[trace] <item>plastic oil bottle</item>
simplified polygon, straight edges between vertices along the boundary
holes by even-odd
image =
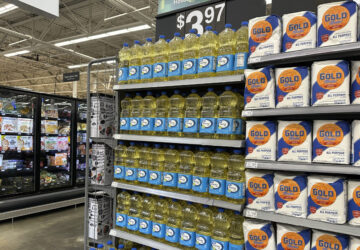
[[[180,243],[182,246],[189,247],[186,249],[197,249],[195,248],[196,238],[196,229],[198,221],[198,210],[196,206],[191,202],[187,202],[187,204],[183,207],[182,212],[182,217],[180,233]]]
[[[152,40],[151,38],[147,38],[145,43],[142,47],[141,67],[141,77],[140,75],[141,81],[142,83],[151,82],[153,77],[153,60],[154,52]]]
[[[183,67],[182,71],[183,79],[190,79],[197,78],[198,76],[197,72],[198,68],[198,63],[199,47],[198,38],[196,34],[196,30],[195,29],[191,29],[188,36],[183,40],[184,47],[183,60],[182,67]]]
[[[211,236],[213,229],[213,223],[214,211],[207,205],[203,205],[201,210],[199,210],[199,218],[196,230],[196,248],[200,250],[206,250],[211,249]]]
[[[215,214],[214,219],[212,237],[212,249],[228,249],[229,241],[229,237],[230,219],[229,214],[225,212],[226,211],[222,208],[218,208],[218,212]]]
[[[128,43],[124,43],[123,46],[123,47],[119,52],[119,69],[118,84],[126,84],[128,80],[129,66],[129,56],[130,58],[129,49],[130,51]]]
[[[226,152],[224,148],[216,148],[216,153],[211,156],[211,166],[209,184],[210,182],[210,187],[209,192],[212,197],[218,199],[224,199],[226,191],[226,182],[229,160],[229,153]]]
[[[165,241],[166,229],[166,223],[168,220],[169,208],[169,204],[168,200],[161,196],[156,199],[154,208],[153,225],[152,232],[152,236],[157,237],[155,238],[163,239],[160,241]]]
[[[140,70],[141,64],[142,50],[141,43],[135,39],[133,47],[130,49],[129,54],[130,52],[129,66],[129,70],[128,83],[140,83]]]
[[[170,103],[169,114],[167,129],[168,135],[171,136],[182,136],[183,124],[184,113],[185,99],[180,95],[180,91],[179,90],[175,90],[173,95],[170,97],[169,102]]]
[[[117,200],[116,219],[116,226],[117,226],[123,229],[126,229],[127,225],[127,218],[129,210],[130,198],[130,194],[126,191],[121,191],[117,196]]]
[[[153,79],[155,82],[162,81],[166,81],[167,79],[167,70],[168,58],[169,46],[165,39],[165,35],[160,35],[158,40],[154,45],[154,56],[153,75]]]
[[[243,154],[241,150],[234,150],[232,155],[230,155],[229,160],[227,176],[226,185],[226,196],[228,200],[234,203],[241,204],[245,203],[245,164],[245,159]]]
[[[128,217],[127,229],[131,231],[138,232],[139,230],[139,225],[140,213],[142,209],[142,196],[137,192],[133,192],[133,194],[130,198],[130,203]]]
[[[120,133],[124,134],[129,133],[130,125],[131,106],[131,100],[132,102],[131,96],[129,93],[125,93],[125,98],[121,100],[120,105],[121,105],[120,122]]]
[[[127,155],[127,147],[125,146],[123,141],[120,141],[118,146],[115,149],[114,171],[114,177],[115,181],[124,181],[125,177],[125,166]]]
[[[199,52],[198,73],[199,77],[210,77],[215,76],[216,66],[216,62],[218,46],[218,39],[216,35],[212,32],[212,28],[211,26],[207,26],[205,32],[200,36],[199,41]]]
[[[211,152],[209,151],[204,147],[200,147],[198,152],[196,152],[194,157],[195,161],[195,166],[194,164],[192,175],[193,175],[193,179],[192,190],[202,196],[208,196],[209,186],[210,166],[210,162]]]
[[[244,99],[243,95],[241,95],[238,88],[235,88],[233,91],[236,95],[238,99],[237,102],[237,104],[235,110],[235,114],[236,118],[235,122],[235,139],[244,139],[245,135],[245,122],[241,115],[242,111],[244,108]]]
[[[141,93],[137,92],[135,97],[131,100],[131,105],[132,107],[130,119],[130,127],[129,129],[132,134],[140,134],[141,126],[141,118],[143,106],[143,98],[141,97]]]
[[[164,156],[165,161],[164,165],[163,182],[163,186],[170,190],[177,190],[178,176],[180,159],[179,155],[179,151],[175,148],[175,145],[169,145],[169,147],[164,153],[165,158]]]
[[[180,227],[182,219],[182,204],[175,199],[171,199],[173,200],[169,203],[169,212],[168,219],[166,225],[166,233],[165,240],[169,242],[173,243],[173,245],[178,245],[175,243],[178,243],[180,238]]]
[[[247,62],[249,51],[249,45],[248,40],[249,42],[248,35],[248,22],[244,20],[241,24],[241,27],[237,30],[235,35],[236,39],[236,51],[234,63],[234,69],[235,74],[244,74],[244,69],[248,68],[247,67]]]
[[[180,33],[175,33],[173,38],[169,43],[169,53],[168,74],[168,79],[171,80],[178,80],[182,79],[182,70],[183,50],[184,50],[183,45],[183,41],[181,37]]]
[[[218,97],[213,88],[208,88],[208,92],[202,97],[202,108],[200,122],[200,132],[199,136],[202,138],[215,138],[218,114]]]
[[[185,111],[185,115],[183,129],[183,133],[185,137],[199,137],[200,112],[202,104],[202,102],[201,97],[197,94],[197,90],[196,89],[192,89],[190,94],[186,97],[185,102],[186,106]]]
[[[151,151],[150,144],[148,143],[144,143],[143,148],[142,146],[139,150],[139,155],[142,157],[139,157],[139,165],[137,179],[140,184],[147,185],[149,180],[149,166],[151,162]]]
[[[142,209],[140,213],[139,228],[139,232],[145,235],[146,236],[151,236],[152,232],[152,223],[154,211],[155,202],[155,198],[149,194],[147,194],[143,197],[142,204]]]
[[[194,167],[195,163],[194,152],[192,151],[190,146],[186,145],[185,145],[183,150],[181,150],[179,155],[180,159],[179,171],[178,178],[178,184],[177,186],[180,191],[186,193],[191,193],[192,185],[192,171]]]
[[[153,135],[154,133],[155,114],[156,106],[156,100],[151,91],[148,91],[146,95],[143,99],[143,105],[141,119],[140,124],[141,122],[141,133],[144,135]]]
[[[218,54],[217,61],[216,74],[219,76],[226,75],[230,75],[234,74],[234,59],[236,42],[235,37],[235,33],[232,29],[232,25],[230,24],[226,24],[224,30],[218,35],[219,41]]]
[[[130,146],[127,149],[127,155],[125,171],[125,180],[132,183],[137,183],[137,173],[139,165],[139,148],[140,147],[136,146],[135,142],[130,142]]]
[[[156,99],[156,106],[154,130],[156,134],[157,135],[167,136],[167,123],[168,115],[169,99],[166,94],[167,94],[166,91],[161,91],[161,96]]]
[[[219,117],[217,123],[217,129],[216,133],[217,133],[216,137],[220,139],[236,139],[236,133],[235,135],[236,127],[236,120],[239,112],[237,111],[238,99],[238,95],[233,92],[231,86],[226,86],[224,91],[219,97]]]
[[[239,211],[234,211],[233,215],[230,218],[231,224],[230,222],[229,235],[230,238],[229,243],[229,249],[232,250],[240,250],[245,248],[244,246],[244,242],[243,225],[244,217],[242,216],[241,215]]]
[[[164,165],[164,159],[165,161],[164,154],[164,149],[160,147],[162,146],[159,144],[154,144],[154,146],[151,151],[151,160],[149,172],[149,184],[154,186],[157,188],[162,188],[162,184]]]

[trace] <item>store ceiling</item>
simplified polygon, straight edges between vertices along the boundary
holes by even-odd
[[[60,18],[52,19],[30,13],[19,8],[0,15],[0,85],[27,88],[36,91],[71,96],[73,95],[73,83],[62,83],[62,74],[66,72],[79,71],[84,72],[88,69],[84,67],[72,69],[67,68],[72,65],[86,64],[93,58],[99,58],[115,56],[124,42],[133,43],[135,39],[144,41],[146,37],[155,37],[155,16],[157,12],[157,0],[60,0]],[[93,78],[105,86],[109,86],[105,79],[115,80],[107,75],[112,71],[108,63],[105,72],[94,72]],[[77,86],[77,96],[81,98],[85,96],[87,74],[81,74],[81,79]],[[68,45],[58,45],[62,42],[87,37],[93,39]],[[25,50],[31,51],[21,55],[9,57],[3,56],[10,53],[20,53]],[[0,0],[0,8],[9,4],[4,1]],[[115,35],[106,37],[102,34],[110,32]],[[104,70],[105,66],[98,66],[94,69]],[[124,33],[132,28],[141,30]]]

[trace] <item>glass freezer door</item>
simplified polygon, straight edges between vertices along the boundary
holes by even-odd
[[[76,184],[79,185],[83,185],[85,184],[85,180],[86,158],[86,124],[87,106],[86,102],[79,102],[78,100],[77,105],[77,144],[76,165]]]

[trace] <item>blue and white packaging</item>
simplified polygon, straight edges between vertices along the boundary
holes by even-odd
[[[282,51],[285,52],[296,51],[305,49],[316,48],[316,34],[317,30],[316,27],[317,19],[316,15],[312,12],[306,11],[302,11],[300,12],[292,13],[283,15],[282,20],[283,39],[282,46]]]
[[[342,224],[346,223],[347,219],[347,182],[344,178],[331,176],[312,175],[308,177],[308,219],[322,221],[330,223],[338,224]]]
[[[342,1],[340,2],[335,2],[318,5],[317,36],[317,46],[320,47],[343,44],[346,43],[357,42],[358,8],[356,2],[352,1]]]
[[[246,80],[244,94],[245,105],[244,108],[246,110],[252,109],[275,108],[275,85],[274,72],[272,67],[261,68],[256,70],[250,69],[245,69],[245,74]]]
[[[267,211],[274,211],[274,176],[273,172],[269,171],[256,171],[248,170],[245,172],[246,184],[246,207],[252,209]]]
[[[331,249],[336,250],[334,249],[343,250],[348,250],[349,244],[349,237],[348,235],[338,234],[316,230],[313,229],[312,237],[311,250],[320,250],[318,249],[324,250]]]
[[[349,180],[348,183],[348,192],[349,190],[348,197],[348,223],[352,225],[359,226],[360,224],[360,180]]]
[[[312,76],[311,74],[312,82],[312,106],[342,105],[346,105],[350,104],[350,83],[349,62],[342,60],[332,60],[328,61],[313,62],[312,66]]]
[[[351,64],[351,90],[350,95],[351,103],[354,104],[360,104],[360,61],[352,61]]]
[[[292,226],[278,223],[276,226],[277,230],[277,250],[296,250],[294,249],[303,250],[310,250],[311,240],[311,229],[296,226]]]
[[[349,250],[359,250],[360,248],[360,238],[355,237],[351,236],[350,239]]]
[[[355,166],[360,166],[360,120],[354,120],[352,123],[352,142],[351,159],[351,163]]]
[[[277,68],[275,69],[276,81],[276,96],[275,100],[276,108],[283,108],[304,107],[308,107],[310,104],[310,73],[308,67],[301,66],[297,67]]]
[[[274,181],[275,203],[275,212],[277,213],[295,217],[306,218],[307,216],[307,192],[308,194],[307,185],[307,176],[303,174],[294,175],[277,172],[275,174]]]
[[[312,125],[310,121],[278,121],[278,129],[277,160],[282,161],[303,162],[310,163],[312,159]]]
[[[267,222],[258,220],[250,219],[245,219],[243,226],[245,245],[245,250],[275,250],[276,248],[275,235],[273,226],[271,222]]]

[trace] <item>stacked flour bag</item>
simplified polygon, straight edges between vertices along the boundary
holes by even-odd
[[[328,46],[341,44],[355,42],[357,41],[357,29],[358,7],[356,3],[352,1],[343,1],[341,2],[337,2],[329,3],[318,5],[317,36],[317,43],[318,47]]]
[[[326,232],[318,230],[312,230],[313,232],[312,237],[311,250],[319,250],[319,249],[323,250],[327,249],[336,250],[348,250],[349,242],[349,236],[347,235],[338,234]]]
[[[342,224],[346,223],[347,219],[347,184],[346,180],[340,177],[324,176],[317,175],[313,175],[308,177],[308,218],[315,220],[338,224]]]
[[[274,174],[269,171],[256,171],[248,170],[245,172],[246,182],[246,206],[249,208],[258,210],[269,211],[274,211]]]
[[[250,57],[254,57],[267,55],[280,53],[281,47],[281,37],[282,39],[281,23],[280,19],[274,15],[269,15],[271,16],[266,16],[254,18],[249,21],[249,43]]]
[[[282,173],[275,173],[274,181],[275,201],[275,212],[281,214],[298,217],[306,218],[307,214],[307,179],[306,175],[301,174],[295,175],[286,174]]]
[[[305,162],[310,163],[312,159],[312,126],[311,122],[307,121],[278,121],[278,137],[277,156],[277,160],[280,161]]]
[[[360,248],[360,238],[354,237],[350,237],[349,250],[359,250]]]
[[[348,185],[348,222],[349,224],[359,226],[360,224],[360,180],[349,180]]]
[[[308,67],[299,67],[276,68],[275,72],[276,74],[276,108],[308,107],[310,103],[310,78],[309,71]]]
[[[350,95],[351,103],[354,104],[360,104],[360,61],[352,61],[351,64],[351,91]]]
[[[313,162],[324,163],[346,164],[350,164],[351,144],[350,129],[350,125],[347,121],[327,120],[315,120],[313,124],[313,155],[312,153]]]
[[[354,120],[352,123],[352,142],[351,147],[352,145],[351,152],[351,163],[355,166],[360,166],[360,120]]]
[[[300,50],[312,48],[316,48],[316,24],[317,20],[316,16],[313,12],[305,11],[293,13],[283,15],[282,19],[283,27],[283,32],[282,51],[287,52]]]
[[[274,230],[273,225],[269,222],[262,221],[251,219],[246,219],[243,224],[244,237],[245,243],[245,250],[275,250],[276,246]]]
[[[312,91],[311,98],[312,106],[339,105],[346,105],[350,104],[350,87],[349,64],[347,61],[339,60],[332,60],[328,61],[313,62],[312,66]]]
[[[266,160],[270,160],[275,161],[276,157],[276,140],[277,136],[276,123],[273,121],[247,121],[246,126],[246,159]]]
[[[270,67],[266,67],[255,70],[249,69],[245,69],[246,85],[244,93],[245,105],[244,110],[251,109],[275,108],[275,82],[273,69]]]
[[[282,224],[277,224],[277,250],[310,250],[311,238],[311,229],[301,227],[293,226]]]

